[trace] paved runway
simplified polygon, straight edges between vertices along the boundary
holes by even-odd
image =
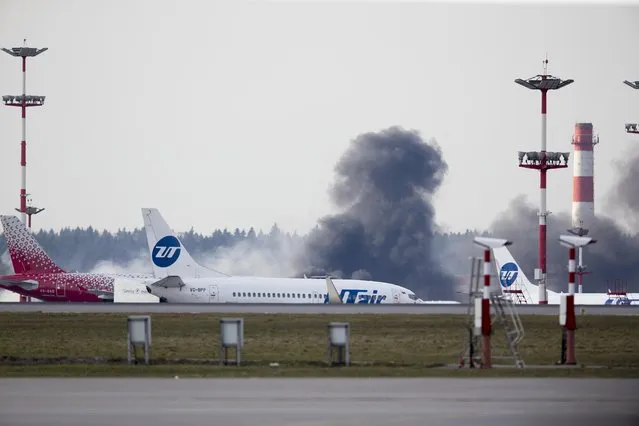
[[[348,426],[357,425],[376,426],[471,425],[475,426],[584,425],[630,426],[639,424],[639,409],[636,405],[636,391],[639,386],[639,380],[592,379],[273,379],[51,379],[0,379],[0,425],[95,426],[130,425],[142,426],[241,425],[279,426],[292,425],[317,426]]]
[[[459,304],[407,305],[396,305],[342,304],[338,305],[318,304],[202,304],[176,304],[164,303],[160,304],[106,303],[0,303],[0,312],[35,312],[58,313],[204,313],[267,313],[308,314],[351,314],[364,313],[387,314],[467,314],[467,306]],[[621,306],[598,305],[594,306],[577,307],[578,314],[583,307],[586,314],[595,315],[639,315],[639,305]],[[558,315],[559,307],[551,305],[517,305],[518,312],[522,315]]]

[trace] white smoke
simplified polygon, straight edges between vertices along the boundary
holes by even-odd
[[[289,238],[283,233],[276,237],[271,239],[267,244],[257,240],[243,240],[229,247],[221,247],[213,252],[204,253],[197,256],[197,261],[204,266],[226,274],[235,275],[273,277],[291,277],[301,274],[302,268],[298,260],[299,253],[304,249],[300,241]]]
[[[152,274],[153,272],[146,250],[138,252],[131,260],[124,264],[120,264],[110,261],[99,261],[94,268],[89,271],[91,273],[111,273],[134,274]]]
[[[0,273],[1,275],[13,273],[13,268],[11,262],[10,256],[7,249],[0,256]],[[0,289],[0,303],[5,302],[19,302],[20,298],[19,294],[13,292],[9,290],[4,289]]]
[[[8,250],[5,250],[0,256],[0,274],[8,274],[13,273],[13,269],[10,257]]]

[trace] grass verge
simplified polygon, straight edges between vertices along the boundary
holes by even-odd
[[[496,368],[489,372],[435,367],[458,362],[463,346],[467,317],[451,315],[326,315],[248,314],[229,315],[207,314],[152,314],[152,360],[156,365],[123,365],[126,355],[126,314],[82,314],[0,313],[0,376],[132,376],[261,376],[278,377],[301,376],[493,376],[588,376],[639,377],[639,339],[633,338],[639,326],[639,316],[579,316],[578,321],[576,352],[579,363],[586,367],[597,366],[603,368],[528,368],[523,371],[507,368]],[[520,345],[520,351],[527,365],[552,365],[559,359],[561,335],[555,316],[521,316],[526,335]],[[245,345],[241,358],[247,364],[239,367],[211,365],[218,354],[219,320],[223,317],[244,317],[245,327]],[[355,365],[349,368],[325,367],[327,348],[327,325],[328,321],[348,321],[351,325],[351,358]],[[506,354],[502,328],[495,327],[493,335],[493,355]],[[278,363],[279,367],[270,367],[269,363]]]

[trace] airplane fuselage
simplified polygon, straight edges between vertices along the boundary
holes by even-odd
[[[125,279],[129,281],[135,281],[145,284],[155,281],[152,276],[140,274],[77,273],[63,273],[28,273],[0,276],[0,287],[14,292],[24,296],[28,296],[46,302],[106,302],[113,301],[114,284],[117,279]]]
[[[624,296],[610,295],[606,293],[574,293],[574,302],[576,306],[581,305],[639,305],[639,294],[628,294]],[[548,304],[559,305],[560,303],[560,293],[550,292],[549,290],[548,295]]]
[[[171,287],[167,288],[156,286],[150,286],[152,294],[164,298],[170,303],[276,303],[319,304],[328,303],[328,294],[327,285],[325,279],[299,278],[238,277],[221,277],[217,278],[197,278],[184,280],[184,286],[180,288]],[[343,303],[358,304],[423,303],[409,290],[393,284],[371,281],[333,279],[332,281]]]

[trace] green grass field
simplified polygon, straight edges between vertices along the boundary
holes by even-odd
[[[463,347],[465,316],[443,315],[271,315],[251,314],[229,315],[203,314],[152,314],[152,365],[126,365],[127,314],[78,314],[0,313],[0,376],[70,375],[75,376],[109,375],[212,376],[320,376],[333,375],[356,376],[466,376],[470,374],[520,376],[524,375],[611,376],[639,376],[639,316],[578,316],[576,354],[581,368],[559,369],[550,368],[521,370],[496,368],[491,372],[436,368],[446,364],[457,364]],[[553,365],[560,357],[561,332],[556,316],[521,316],[526,333],[519,349],[527,365]],[[218,356],[219,319],[223,317],[244,317],[245,346],[242,351],[243,365],[239,367],[211,365]],[[348,321],[351,325],[351,359],[354,366],[347,368],[330,368],[325,365],[327,353],[327,324],[331,321]],[[493,355],[506,354],[502,328],[496,327],[493,334]],[[278,363],[279,367],[270,367],[269,363]],[[79,363],[74,358],[89,359]]]

